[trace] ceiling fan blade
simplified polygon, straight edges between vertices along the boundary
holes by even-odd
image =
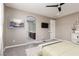
[[[58,7],[58,5],[47,5],[49,6],[45,6],[48,7]]]
[[[60,3],[60,5],[66,4],[64,3]]]
[[[61,12],[61,7],[58,7],[58,11]]]

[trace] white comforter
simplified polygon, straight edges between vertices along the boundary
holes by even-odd
[[[67,41],[64,40],[64,41],[54,44],[46,46],[42,48],[41,54],[45,56],[79,56],[79,45],[77,45],[71,42]]]

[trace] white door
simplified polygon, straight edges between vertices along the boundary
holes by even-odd
[[[50,39],[55,39],[55,20],[50,20]]]

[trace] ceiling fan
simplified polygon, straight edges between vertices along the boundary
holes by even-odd
[[[56,5],[48,5],[45,7],[57,7],[59,12],[61,12],[61,6],[65,4],[66,3],[60,3]]]

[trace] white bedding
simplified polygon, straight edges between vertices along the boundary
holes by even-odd
[[[44,56],[79,56],[79,45],[73,44],[72,42],[66,41],[64,39],[64,41],[54,44],[49,45],[42,48],[41,54]]]

